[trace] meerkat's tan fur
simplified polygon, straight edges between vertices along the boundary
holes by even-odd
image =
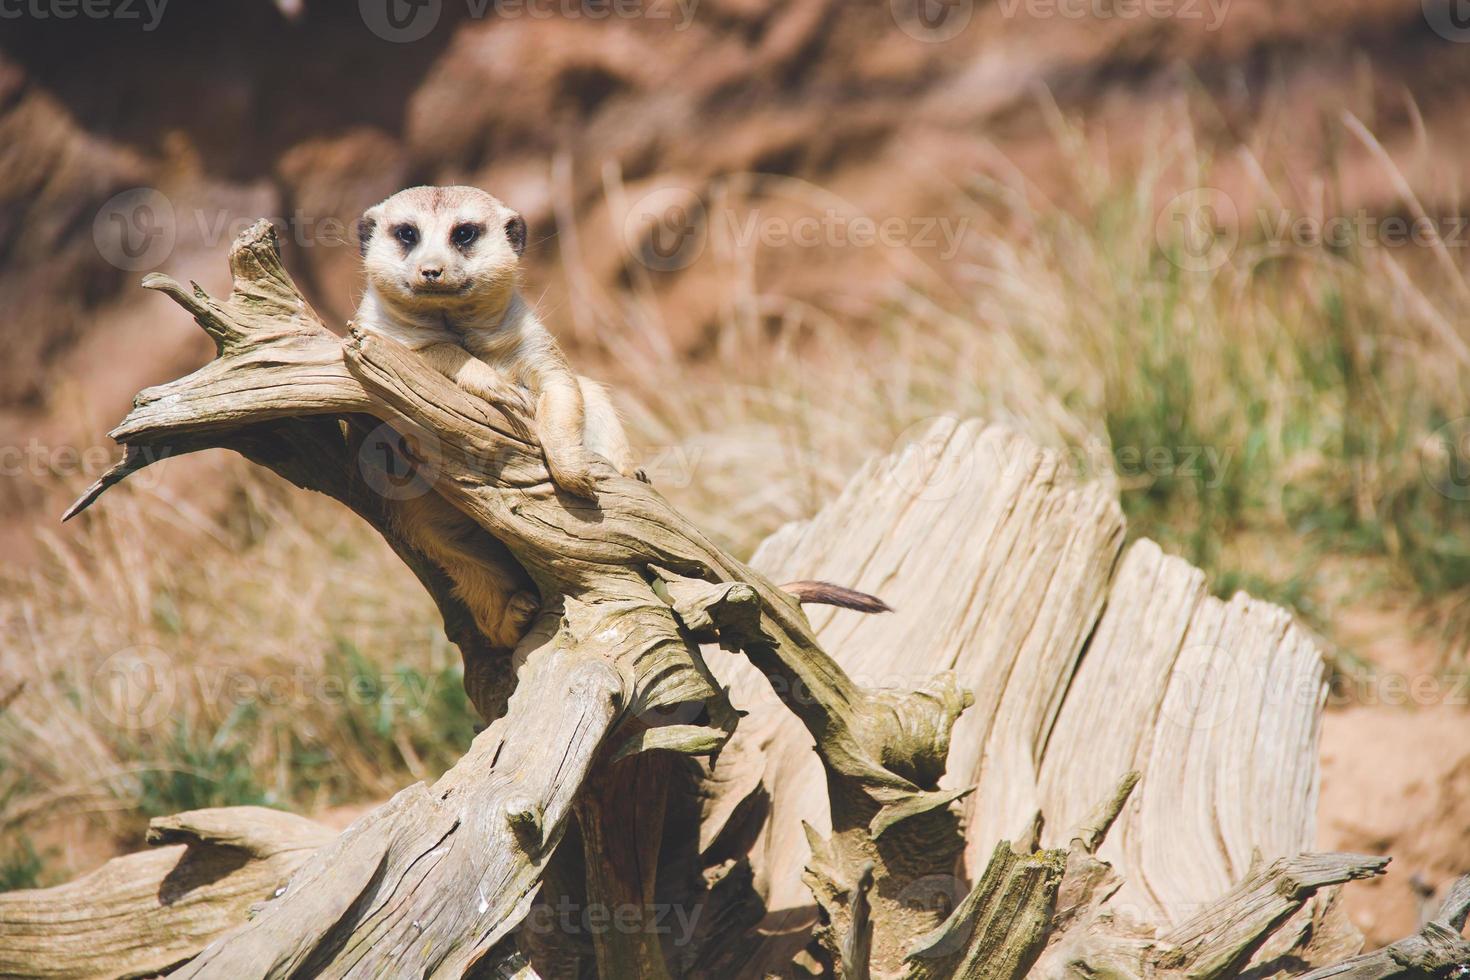
[[[579,497],[595,497],[591,452],[600,455],[626,476],[635,475],[634,461],[624,430],[603,387],[573,373],[561,349],[520,295],[518,267],[527,231],[522,217],[491,195],[474,187],[416,187],[399,192],[365,212],[358,227],[367,285],[355,318],[357,327],[403,342],[470,394],[488,398],[507,383],[522,385],[535,399],[535,426],[556,486]],[[395,523],[406,537],[449,574],[480,628],[496,645],[513,646],[535,614],[538,599],[525,586],[508,578],[506,557],[479,527],[433,493],[398,502]]]

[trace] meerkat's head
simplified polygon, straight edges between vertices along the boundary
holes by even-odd
[[[526,243],[526,223],[520,215],[483,190],[464,186],[438,187],[421,186],[400,191],[364,213],[359,223],[359,243],[369,284],[383,303],[411,317],[443,316],[470,319],[498,316],[507,306],[518,282],[518,263]]]

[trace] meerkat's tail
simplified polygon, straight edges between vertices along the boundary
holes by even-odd
[[[869,594],[823,581],[803,580],[788,583],[781,586],[783,590],[793,595],[802,603],[815,603],[832,605],[865,613],[891,612],[892,608],[882,599]]]

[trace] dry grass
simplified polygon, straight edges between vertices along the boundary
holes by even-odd
[[[307,497],[233,458],[219,458],[208,477],[231,488],[222,521],[196,511],[184,494],[202,467],[183,460],[156,485],[125,489],[75,526],[49,538],[47,558],[27,574],[9,578],[0,612],[7,641],[0,653],[0,675],[25,685],[0,718],[0,831],[14,841],[62,816],[84,815],[101,831],[125,842],[135,840],[146,816],[203,806],[245,802],[312,808],[394,791],[410,778],[434,774],[465,749],[472,734],[470,711],[461,692],[457,652],[445,640],[431,603],[408,570],[352,516],[323,498]]]
[[[1463,256],[1442,248],[1294,248],[1244,239],[1218,270],[1188,271],[1183,239],[1158,234],[1159,205],[1178,189],[1212,184],[1218,168],[1193,142],[1188,119],[1159,119],[1147,159],[1114,173],[1085,150],[1088,134],[1056,121],[1075,184],[1061,209],[1004,166],[954,189],[950,212],[969,222],[962,254],[938,272],[909,255],[889,255],[890,293],[857,316],[864,329],[760,290],[751,256],[725,242],[709,251],[728,293],[710,358],[694,369],[673,352],[650,278],[632,263],[625,293],[576,297],[602,348],[583,352],[589,371],[612,379],[655,480],[675,503],[741,553],[782,522],[814,511],[868,455],[892,449],[915,423],[942,412],[1004,419],[1046,445],[1073,452],[1081,475],[1115,481],[1136,534],[1149,534],[1207,568],[1220,592],[1242,586],[1289,603],[1326,628],[1335,595],[1317,576],[1323,559],[1357,555],[1373,574],[1350,585],[1408,591],[1455,623],[1470,585],[1470,505],[1460,498],[1470,458],[1454,424],[1468,405]],[[55,813],[82,813],[118,837],[135,834],[146,813],[246,800],[306,807],[384,793],[451,760],[471,731],[453,654],[413,578],[348,515],[237,465],[226,467],[233,495],[218,518],[190,509],[184,482],[116,492],[82,525],[57,538],[44,565],[5,584],[0,675],[27,685],[0,717],[0,836],[17,843],[5,883],[33,881],[40,867],[22,842]],[[142,660],[170,671],[170,712],[142,728],[119,725],[113,668]],[[1228,165],[1253,175],[1252,198],[1305,214],[1321,205],[1289,194],[1302,184],[1261,153]],[[743,182],[738,207],[820,205],[819,191],[785,179]],[[301,678],[280,700],[260,696],[264,679]],[[361,696],[324,696],[324,677],[338,677]],[[207,682],[224,677],[245,685],[232,695]],[[609,175],[613,212],[628,193]]]
[[[894,276],[890,299],[859,316],[871,327],[861,333],[796,303],[759,293],[749,281],[750,258],[729,246],[709,250],[727,258],[729,290],[715,355],[691,385],[689,368],[668,351],[653,295],[636,293],[602,308],[597,331],[628,383],[621,388],[637,430],[660,454],[670,444],[699,467],[689,486],[666,491],[739,550],[747,549],[782,521],[819,507],[866,456],[900,445],[914,424],[939,412],[1004,419],[1040,442],[1068,453],[1080,475],[1114,481],[1136,534],[1151,535],[1210,571],[1221,593],[1243,586],[1294,606],[1323,625],[1328,611],[1313,576],[1323,553],[1366,555],[1391,584],[1454,609],[1469,583],[1470,486],[1470,349],[1462,323],[1470,306],[1461,253],[1443,245],[1386,247],[1372,234],[1339,248],[1257,240],[1261,223],[1323,215],[1321,184],[1245,156],[1216,165],[1195,145],[1188,118],[1160,118],[1138,144],[1153,148],[1140,163],[1114,173],[1087,149],[1087,135],[1058,118],[1057,137],[1073,166],[1066,208],[1056,207],[1014,170],[976,177],[953,195],[951,213],[967,220],[965,248],[940,280],[930,271]],[[1208,250],[1160,216],[1172,194],[1217,183],[1223,170],[1252,175],[1249,191],[1233,191],[1243,228],[1217,268],[1198,270],[1192,260]],[[743,206],[810,197],[813,212],[822,206],[821,192],[784,178],[763,183]],[[1405,189],[1392,214],[1426,214],[1412,188],[1385,162],[1384,184]],[[1460,226],[1454,196],[1441,190],[1428,217],[1448,231]]]

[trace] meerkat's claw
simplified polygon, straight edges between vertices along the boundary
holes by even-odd
[[[540,599],[534,592],[520,591],[510,595],[501,614],[496,617],[491,606],[478,606],[474,611],[477,626],[495,647],[510,649],[515,647],[528,630],[540,609]]]
[[[547,451],[548,468],[554,482],[559,489],[588,500],[595,500],[597,496],[596,481],[591,472],[591,460],[587,453],[576,449],[557,452]]]
[[[461,383],[459,387],[467,393],[488,403],[494,404],[498,401],[495,391],[487,386],[471,383]]]
[[[540,604],[539,598],[534,593],[522,591],[514,594],[508,599],[506,618],[510,626],[518,636],[524,633],[534,619],[539,610]]]

